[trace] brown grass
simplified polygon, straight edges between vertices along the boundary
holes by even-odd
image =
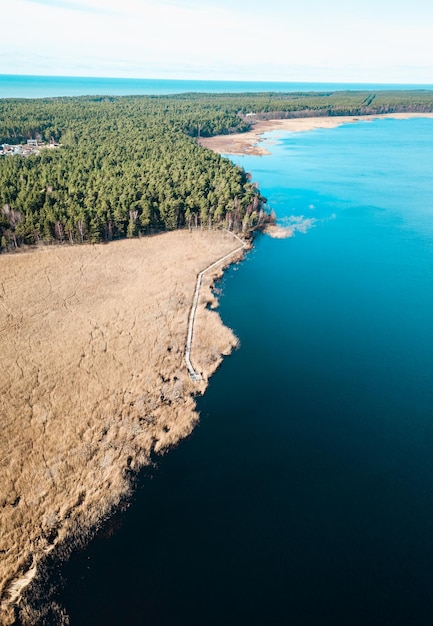
[[[0,367],[0,403],[2,472],[0,476],[0,566],[1,624],[13,623],[14,606],[19,604],[21,591],[34,576],[43,557],[75,534],[78,538],[114,508],[129,490],[128,473],[148,463],[152,450],[162,451],[190,433],[197,420],[193,395],[205,390],[207,378],[236,343],[233,333],[223,326],[217,313],[204,307],[212,298],[210,284],[222,268],[217,268],[202,287],[193,340],[193,358],[205,381],[197,385],[190,381],[183,361],[188,318],[197,272],[240,245],[229,233],[177,231],[152,237],[95,246],[51,247],[32,252],[0,256]]]

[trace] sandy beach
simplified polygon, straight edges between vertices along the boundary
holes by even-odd
[[[56,246],[0,257],[0,311],[1,363],[0,404],[1,428],[0,453],[4,465],[0,481],[0,568],[1,624],[13,623],[14,608],[22,590],[36,574],[45,554],[61,549],[66,539],[79,541],[124,498],[130,488],[130,476],[149,461],[152,451],[162,452],[190,433],[198,419],[193,396],[204,391],[209,376],[237,343],[232,331],[223,326],[218,314],[205,308],[209,302],[216,304],[210,288],[222,265],[207,273],[201,289],[192,344],[192,360],[204,379],[198,383],[190,381],[184,359],[188,317],[198,272],[239,247],[239,241],[227,232],[177,231],[139,239],[118,241],[106,245]],[[37,617],[21,606],[28,623],[37,623]]]
[[[200,139],[201,145],[221,154],[240,155],[244,154],[265,155],[270,153],[266,146],[267,140],[263,139],[263,134],[273,131],[279,131],[300,132],[323,128],[335,128],[344,124],[360,122],[368,122],[378,119],[393,118],[391,119],[433,118],[433,113],[394,113],[381,115],[363,116],[320,117],[266,120],[260,120],[254,123],[253,129],[249,132],[229,135],[223,135]]]

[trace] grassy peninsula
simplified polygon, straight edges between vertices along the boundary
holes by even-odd
[[[194,360],[204,379],[198,384],[190,380],[184,361],[188,318],[198,272],[240,246],[229,231],[247,232],[265,222],[264,199],[248,174],[230,161],[200,145],[204,137],[245,133],[259,120],[316,117],[324,118],[391,113],[423,113],[433,111],[433,92],[342,92],[314,94],[187,94],[170,97],[92,97],[37,100],[0,100],[0,144],[16,144],[31,139],[60,145],[28,155],[0,156],[0,321],[2,380],[0,398],[1,431],[0,452],[4,467],[0,481],[0,624],[12,624],[19,613],[23,624],[39,624],[50,607],[36,609],[23,595],[49,554],[61,555],[63,548],[86,537],[128,493],[134,473],[149,461],[153,451],[163,451],[188,434],[197,420],[193,395],[204,391],[207,379],[236,343],[234,335],[206,305],[215,301],[210,288],[221,267],[210,272],[202,289],[194,332]]]
[[[188,317],[198,273],[217,259],[239,248],[239,243],[229,232],[194,229],[164,233],[151,237],[113,242],[109,245],[53,246],[0,258],[0,313],[1,363],[0,404],[1,425],[0,454],[4,465],[0,480],[1,624],[13,623],[13,607],[19,604],[24,623],[39,623],[42,615],[19,602],[20,595],[53,549],[64,555],[64,543],[79,542],[127,495],[134,473],[150,460],[152,452],[162,452],[190,432],[197,420],[194,395],[205,390],[207,378],[237,343],[233,333],[222,324],[218,314],[205,306],[214,299],[209,286],[222,269],[217,265],[202,285],[194,329],[192,357],[195,368],[203,375],[203,382],[191,382],[184,360]]]

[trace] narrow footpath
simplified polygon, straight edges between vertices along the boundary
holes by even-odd
[[[203,275],[241,250],[246,248],[246,243],[238,236],[232,232],[228,231],[242,244],[237,248],[229,253],[207,267],[198,274],[192,306],[190,311],[186,344],[185,356],[185,360],[191,380],[198,382],[202,380],[201,374],[194,369],[191,360],[191,355],[193,332],[196,312]]]

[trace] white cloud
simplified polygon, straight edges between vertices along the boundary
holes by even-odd
[[[421,16],[394,3],[394,10],[386,12],[366,0],[356,8],[351,2],[350,9],[338,7],[333,0],[319,4],[313,0],[306,8],[290,6],[278,0],[269,0],[266,4],[254,1],[247,6],[239,0],[222,0],[218,5],[196,0],[71,0],[2,0],[2,23],[19,25],[19,29],[3,29],[0,41],[0,72],[189,78],[244,78],[248,79],[403,82],[433,82],[430,66],[433,50],[430,34],[433,24],[432,11]]]

